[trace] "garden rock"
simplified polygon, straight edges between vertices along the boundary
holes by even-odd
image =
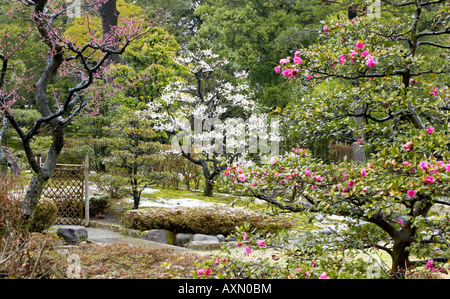
[[[193,234],[179,233],[175,235],[175,240],[174,245],[178,246],[183,247],[191,241],[193,237]]]
[[[188,249],[197,250],[212,250],[220,248],[221,246],[219,238],[217,236],[202,234],[194,234],[191,241],[187,247]]]
[[[223,243],[218,242],[214,242],[196,241],[191,241],[187,247],[188,249],[195,250],[214,250],[219,249],[222,247]]]
[[[63,238],[66,244],[69,245],[75,245],[79,243],[88,239],[88,233],[86,228],[82,226],[62,226],[57,228],[57,235]]]
[[[192,241],[196,241],[208,243],[218,243],[220,242],[218,238],[215,236],[203,234],[195,234],[193,237]]]
[[[174,241],[175,237],[174,233],[171,232],[167,230],[159,229],[151,229],[153,230],[145,231],[141,234],[140,238],[150,241],[162,243],[172,245],[174,245]]]

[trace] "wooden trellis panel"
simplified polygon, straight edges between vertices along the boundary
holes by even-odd
[[[55,170],[46,187],[43,192],[42,196],[52,199],[58,208],[56,224],[67,225],[81,225],[84,215],[84,194],[85,172],[83,166],[72,167],[62,166],[64,167],[59,166]]]

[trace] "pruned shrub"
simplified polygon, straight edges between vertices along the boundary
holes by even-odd
[[[127,227],[139,230],[160,229],[165,229],[177,233],[198,233],[214,235],[219,234],[229,235],[234,232],[237,226],[241,226],[245,223],[249,223],[250,227],[255,229],[269,232],[273,232],[282,229],[289,229],[292,225],[287,219],[280,217],[268,216],[237,208],[218,207],[205,207],[183,208],[179,207],[173,208],[161,208],[160,207],[128,211],[125,215],[124,223]]]
[[[49,228],[53,225],[57,218],[57,214],[58,208],[56,204],[53,200],[43,197],[39,202],[36,207],[35,211],[33,212],[33,216],[30,221],[30,231],[35,232],[43,232]]]
[[[95,216],[103,214],[106,210],[109,204],[110,199],[109,195],[104,194],[106,195],[95,195],[89,198],[89,210],[90,216],[95,217]]]

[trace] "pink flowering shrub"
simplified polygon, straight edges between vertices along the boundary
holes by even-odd
[[[228,176],[229,180],[228,189],[237,194],[255,197],[266,201],[288,211],[297,212],[305,211],[344,216],[349,218],[363,220],[373,225],[370,230],[362,231],[357,227],[348,233],[348,241],[344,245],[348,250],[353,246],[365,246],[359,242],[386,242],[382,249],[393,256],[393,261],[391,271],[396,272],[402,263],[414,263],[408,259],[399,261],[394,258],[401,252],[407,257],[412,253],[418,256],[427,256],[430,248],[427,244],[438,243],[450,237],[448,214],[437,217],[429,212],[433,206],[447,203],[444,199],[450,194],[450,154],[446,149],[450,139],[444,132],[434,132],[430,134],[425,130],[413,131],[412,136],[398,138],[389,146],[375,154],[369,162],[357,164],[346,162],[328,165],[314,159],[308,150],[303,150],[298,147],[269,164],[250,168],[234,167]],[[432,228],[441,233],[429,239],[426,232]],[[245,173],[246,182],[237,181],[235,177]],[[443,245],[444,251],[450,249]],[[404,242],[405,236],[410,241]],[[408,143],[408,147],[403,146]]]

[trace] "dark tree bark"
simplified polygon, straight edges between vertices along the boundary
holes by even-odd
[[[23,213],[26,219],[32,218],[33,213],[47,182],[52,175],[56,167],[58,159],[63,147],[65,129],[72,119],[78,115],[85,105],[87,99],[83,98],[80,93],[91,85],[94,79],[95,75],[106,62],[111,55],[119,55],[123,53],[128,44],[140,34],[134,37],[126,37],[125,44],[120,46],[115,42],[115,49],[111,48],[107,42],[103,45],[86,44],[83,48],[76,48],[69,42],[64,42],[52,27],[54,22],[61,14],[57,13],[53,14],[47,8],[48,0],[25,0],[21,3],[33,10],[31,19],[35,28],[38,32],[41,41],[48,46],[47,59],[47,64],[34,88],[34,95],[37,107],[41,115],[28,131],[24,131],[21,126],[7,106],[7,97],[0,97],[0,105],[6,107],[1,111],[18,134],[29,165],[34,174],[28,186],[22,205]],[[68,88],[58,101],[60,105],[55,107],[48,94],[49,87],[59,75],[58,72],[65,62],[74,60],[81,65],[79,72],[83,71],[83,76],[80,76],[78,85]],[[52,141],[48,151],[47,157],[43,165],[37,161],[31,145],[32,138],[41,133],[42,126],[49,128]],[[0,74],[0,88],[4,88],[5,78],[8,62],[11,56],[7,56],[0,53],[0,59],[2,63],[2,68]],[[102,54],[102,58],[92,64],[87,62],[86,54],[87,50],[99,50]],[[19,50],[20,46],[11,53],[14,53]]]
[[[118,26],[118,13],[117,9],[116,0],[109,0],[101,6],[99,10],[101,15],[103,36],[105,40],[109,40],[113,45],[117,45],[117,38],[114,34],[113,28]],[[120,56],[116,54],[110,56],[111,63],[115,63],[120,62]],[[117,46],[113,46],[112,50],[117,50]]]

